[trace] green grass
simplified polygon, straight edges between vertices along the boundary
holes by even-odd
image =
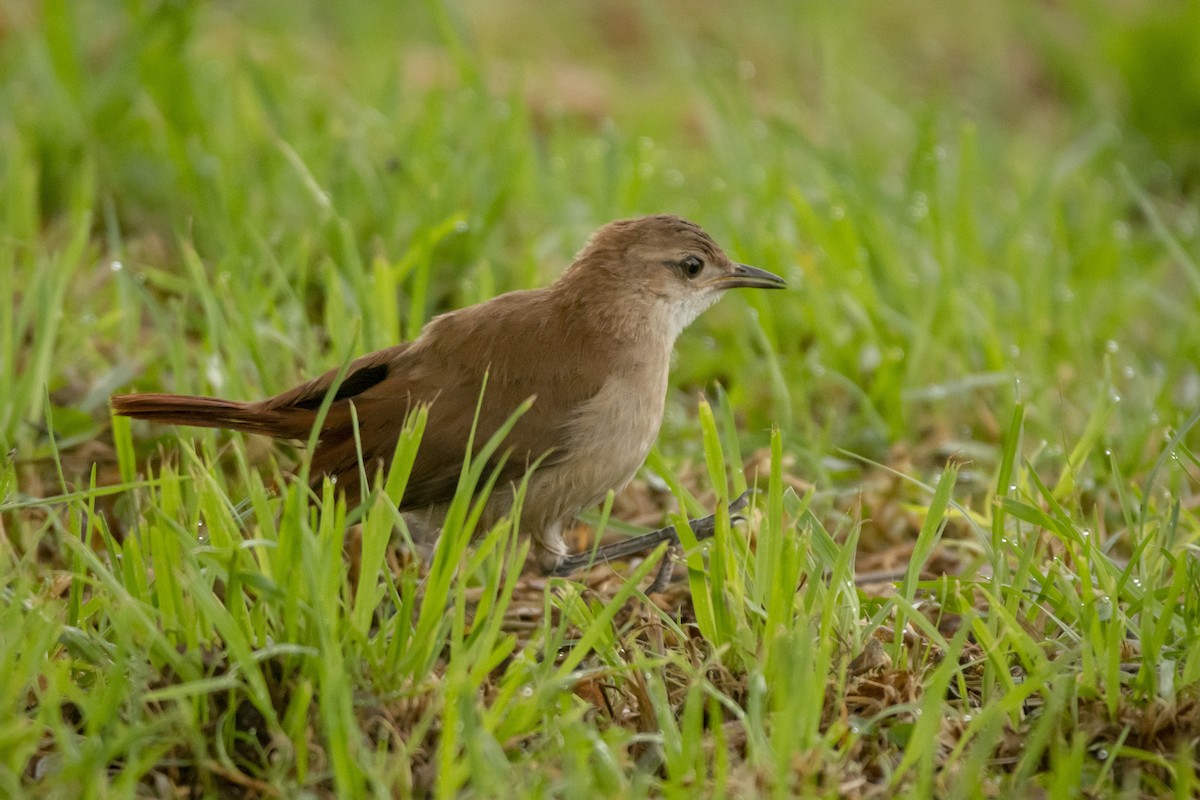
[[[1200,792],[1200,312],[1200,60],[1198,4],[970,3],[934,13],[923,4],[478,3],[404,4],[82,2],[0,3],[0,504],[0,796],[562,796],[1191,797]],[[752,485],[760,489],[748,525],[719,524],[713,543],[689,550],[667,593],[643,595],[660,556],[568,580],[524,577],[520,517],[480,533],[471,489],[489,476],[468,471],[437,556],[427,570],[404,558],[391,539],[407,469],[395,469],[347,548],[347,510],[283,478],[303,455],[236,434],[155,428],[108,417],[106,397],[131,388],[257,398],[415,333],[434,313],[553,279],[594,228],[613,218],[664,210],[698,220],[737,258],[786,276],[791,290],[727,298],[680,339],[662,436],[632,496],[615,500],[610,528],[635,509],[702,511]],[[855,575],[882,566],[896,572],[891,587],[856,585]]]

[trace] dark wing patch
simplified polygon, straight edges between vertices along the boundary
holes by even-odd
[[[387,364],[377,364],[361,368],[348,375],[338,388],[333,399],[336,402],[354,397],[384,381],[389,373],[389,368]],[[314,393],[290,403],[292,407],[310,410],[315,410],[319,408],[324,400],[327,389]]]

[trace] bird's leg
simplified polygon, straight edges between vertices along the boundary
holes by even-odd
[[[600,547],[592,551],[570,555],[565,557],[548,572],[553,576],[565,576],[595,563],[621,559],[631,555],[649,550],[663,542],[679,543],[678,533],[673,526],[667,526],[658,530]],[[714,536],[716,524],[716,515],[712,515],[688,521],[698,541]],[[730,504],[727,511],[736,518],[736,513],[747,506],[749,501],[750,491],[746,491]]]
[[[647,596],[657,593],[665,591],[669,584],[673,576],[674,569],[675,549],[675,545],[668,545],[666,552],[662,556],[661,563],[653,581],[647,586],[644,592]]]

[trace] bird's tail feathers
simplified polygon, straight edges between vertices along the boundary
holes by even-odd
[[[307,436],[313,422],[313,415],[302,415],[264,408],[261,402],[241,402],[208,397],[151,393],[127,395],[119,395],[111,397],[111,407],[115,414],[167,424],[201,427],[223,428],[281,438],[302,438]]]

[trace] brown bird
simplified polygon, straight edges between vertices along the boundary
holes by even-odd
[[[733,262],[698,225],[675,216],[657,215],[613,222],[598,230],[560,278],[549,287],[514,292],[433,318],[416,339],[353,360],[337,387],[337,369],[272,398],[251,402],[162,394],[113,396],[114,413],[163,423],[231,429],[286,439],[307,439],[328,392],[335,392],[312,457],[312,474],[331,476],[353,504],[361,493],[359,449],[368,474],[388,465],[406,417],[421,404],[428,406],[428,421],[401,504],[417,543],[431,549],[456,489],[477,407],[476,449],[493,435],[527,398],[534,401],[503,441],[507,456],[487,506],[485,526],[511,509],[514,487],[536,461],[521,514],[521,526],[532,533],[538,562],[545,573],[564,574],[588,563],[588,554],[569,556],[561,534],[564,523],[629,482],[650,451],[662,421],[671,350],[680,332],[732,287],[783,288],[786,282],[770,272]],[[675,536],[671,528],[599,550],[601,558],[627,555]],[[354,434],[351,406],[357,416],[358,442]],[[698,523],[711,529],[711,517]]]

